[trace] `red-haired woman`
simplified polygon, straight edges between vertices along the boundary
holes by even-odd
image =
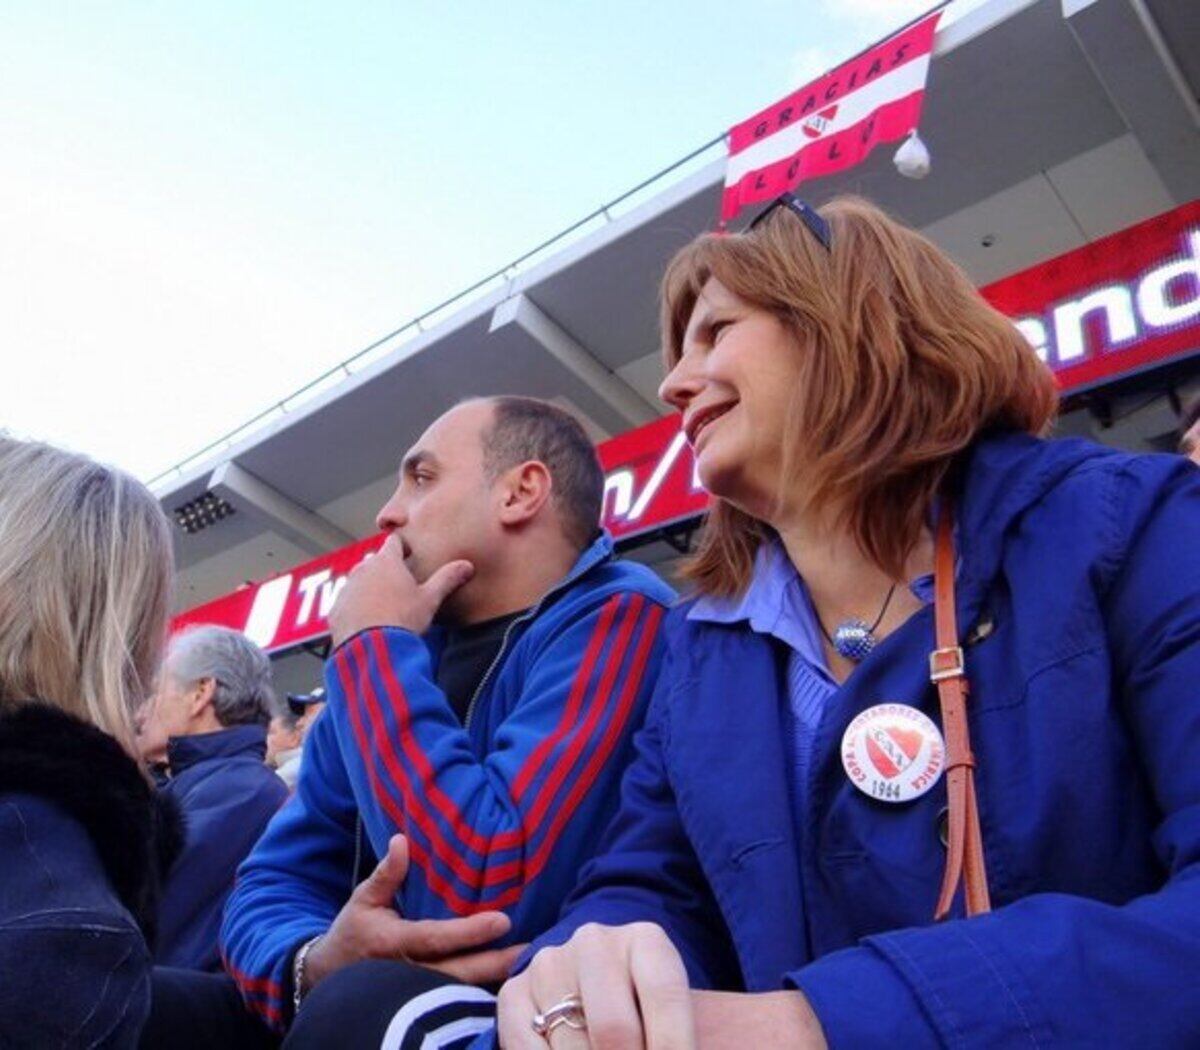
[[[1056,401],[1052,378],[1010,323],[986,304],[959,269],[929,242],[862,201],[839,199],[818,212],[788,196],[741,235],[700,238],[673,260],[664,283],[665,399],[677,409],[715,504],[689,571],[697,593],[672,613],[666,663],[608,841],[528,967],[501,992],[500,1037],[505,1049],[602,1045],[785,1047],[824,1046],[1200,1045],[1200,580],[1200,475],[1180,458],[1126,455],[1082,441],[1044,441]]]

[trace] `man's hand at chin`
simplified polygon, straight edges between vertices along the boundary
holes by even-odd
[[[471,578],[475,567],[468,561],[456,560],[440,567],[423,583],[418,583],[407,566],[400,540],[392,534],[375,555],[367,558],[351,572],[336,601],[329,617],[332,641],[335,647],[358,632],[376,626],[400,627],[418,634],[426,632],[444,601]]]

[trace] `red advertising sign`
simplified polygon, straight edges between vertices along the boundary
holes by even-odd
[[[1055,373],[1064,392],[1071,392],[1200,351],[1200,202],[1195,202],[983,288],[982,294],[1014,321]],[[708,499],[696,476],[694,457],[680,430],[679,416],[673,414],[604,442],[597,449],[606,475],[602,521],[616,539],[625,539],[701,515]],[[176,617],[174,629],[207,622],[240,629],[268,651],[281,651],[327,635],[327,613],[350,570],[382,544],[383,536],[375,536],[314,560],[264,582],[247,587]]]
[[[602,443],[597,449],[605,474],[605,487],[602,521],[616,539],[622,539],[702,513],[708,499],[696,475],[694,457],[680,426],[680,417],[673,414]]]
[[[249,638],[269,652],[281,651],[328,635],[327,616],[349,572],[382,545],[386,536],[378,534],[307,562],[289,571],[257,584],[253,584],[175,617],[172,626],[173,631],[200,624],[215,624],[243,631]]]
[[[1183,206],[982,288],[982,295],[1013,320],[1055,372],[1063,392],[1078,392],[1111,379],[1192,354],[1200,347],[1200,200]]]

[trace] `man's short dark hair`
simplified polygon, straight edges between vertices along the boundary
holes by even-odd
[[[494,419],[483,435],[485,475],[492,481],[506,470],[528,461],[537,461],[545,465],[552,479],[552,498],[567,539],[582,551],[598,533],[605,478],[595,449],[578,420],[567,411],[540,399],[517,396],[500,396],[488,399],[494,408]]]
[[[1188,433],[1200,418],[1200,395],[1196,395],[1183,410],[1178,431],[1178,440],[1181,452],[1187,454],[1191,452],[1191,447],[1185,447],[1185,443]]]

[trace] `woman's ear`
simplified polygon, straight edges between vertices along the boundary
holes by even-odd
[[[500,522],[507,526],[519,525],[536,517],[551,498],[552,479],[546,465],[533,459],[512,468],[503,476],[501,491]]]

